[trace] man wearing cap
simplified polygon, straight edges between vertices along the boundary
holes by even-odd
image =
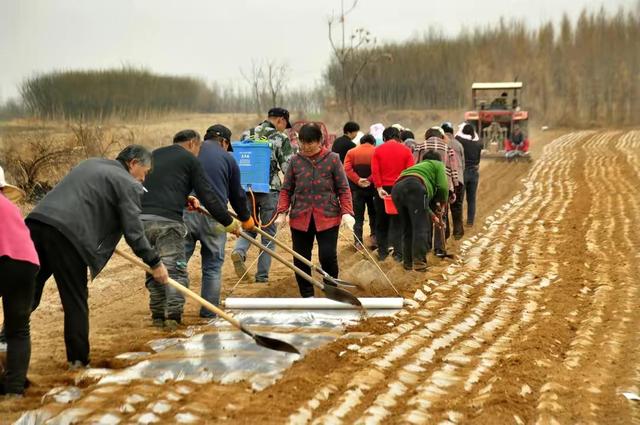
[[[251,193],[250,203],[255,205],[255,211],[252,204],[249,209],[255,218],[259,217],[262,224],[266,226],[264,229],[269,235],[274,236],[277,228],[271,223],[274,219],[280,191],[282,184],[280,173],[284,173],[293,153],[289,138],[285,135],[284,130],[291,127],[289,119],[289,112],[283,108],[277,107],[269,110],[267,119],[249,132],[249,140],[263,140],[270,143],[271,151],[270,170],[269,174],[270,184],[270,193]],[[236,274],[240,277],[247,277],[247,271],[245,263],[247,250],[249,249],[249,242],[244,239],[238,239],[231,256]],[[271,255],[260,255],[255,280],[257,282],[267,282],[271,263]],[[275,249],[275,245],[263,237],[261,243],[271,249]],[[249,231],[251,236],[255,238],[256,234]]]
[[[246,195],[240,183],[240,171],[236,162],[228,152],[231,148],[230,142],[232,133],[228,128],[220,124],[216,124],[207,129],[198,158],[216,196],[225,205],[229,202],[239,218],[243,223],[243,230],[253,230],[254,224],[248,209]],[[195,249],[196,240],[201,242],[202,272],[201,296],[208,301],[215,305],[220,305],[221,277],[221,269],[224,261],[226,234],[220,223],[209,217],[198,212],[185,209],[183,216],[184,222],[187,228],[187,234],[185,242],[186,260],[188,262]],[[200,317],[207,318],[214,318],[215,314],[206,309],[200,308]]]

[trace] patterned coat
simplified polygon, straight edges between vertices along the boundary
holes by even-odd
[[[347,178],[338,155],[323,147],[320,153],[311,158],[298,154],[293,156],[287,169],[280,195],[277,212],[282,213],[289,211],[291,228],[302,231],[308,231],[312,215],[317,231],[322,231],[340,225],[342,214],[353,214],[352,200]]]

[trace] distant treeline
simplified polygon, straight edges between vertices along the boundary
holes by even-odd
[[[370,108],[420,109],[429,108],[464,108],[470,105],[470,87],[472,82],[512,81],[517,79],[525,83],[524,103],[536,116],[556,123],[575,124],[627,124],[640,123],[640,11],[627,12],[621,11],[611,16],[602,10],[592,13],[583,11],[574,26],[565,15],[559,28],[549,22],[532,31],[520,22],[506,22],[502,20],[493,27],[463,31],[457,38],[447,38],[434,32],[409,42],[384,44],[373,50],[378,59],[366,67],[356,85],[355,96],[359,103]],[[328,82],[337,93],[340,86],[340,74],[337,64],[331,63],[325,74]],[[359,54],[371,54],[365,50]]]
[[[245,90],[231,87],[209,86],[202,80],[189,77],[158,75],[147,70],[126,67],[119,69],[71,71],[60,71],[39,75],[26,80],[21,86],[20,91],[24,108],[31,114],[42,118],[53,119],[98,119],[112,117],[134,118],[154,114],[170,112],[255,112],[255,99]],[[317,112],[322,108],[322,100],[316,91],[294,91],[283,94],[283,104],[287,103],[291,109],[296,108],[312,113]],[[8,110],[4,115],[10,115]]]
[[[36,76],[25,81],[20,90],[25,107],[35,115],[44,118],[100,118],[114,115],[125,116],[137,116],[152,112],[187,111],[207,111],[213,108],[213,98],[211,92],[204,82],[193,78],[157,75],[143,69],[123,68],[123,69],[87,71],[61,71]]]

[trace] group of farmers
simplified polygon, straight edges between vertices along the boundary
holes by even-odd
[[[240,168],[230,153],[232,132],[220,123],[208,128],[203,138],[194,129],[177,132],[171,145],[151,151],[140,145],[126,146],[115,159],[91,158],[74,167],[24,218],[14,203],[18,189],[6,182],[0,168],[0,216],[4,219],[0,236],[0,295],[3,301],[4,330],[7,346],[6,367],[0,379],[0,394],[21,395],[28,384],[26,377],[30,356],[30,314],[39,305],[45,283],[53,274],[64,309],[64,337],[69,368],[84,368],[90,363],[87,268],[94,279],[106,265],[122,236],[135,254],[149,267],[146,279],[152,324],[160,328],[175,329],[182,321],[185,297],[167,282],[170,278],[188,287],[187,264],[199,240],[202,260],[202,297],[216,305],[220,305],[221,277],[227,234],[241,235],[230,254],[238,276],[268,283],[271,257],[260,254],[256,274],[251,278],[245,265],[249,243],[245,237],[256,238],[258,225],[271,238],[287,221],[291,230],[292,249],[309,260],[316,241],[322,270],[338,278],[337,242],[341,226],[353,235],[356,248],[363,249],[364,211],[368,208],[371,230],[369,245],[377,248],[379,261],[391,254],[408,270],[425,271],[427,254],[431,249],[433,236],[436,256],[444,254],[444,239],[448,234],[448,206],[452,213],[454,238],[462,238],[462,201],[466,192],[468,204],[467,224],[473,225],[481,145],[471,124],[462,124],[455,135],[450,123],[428,129],[422,142],[415,141],[411,132],[394,126],[383,129],[380,142],[373,133],[358,137],[359,125],[350,121],[344,127],[344,134],[329,149],[318,124],[305,124],[295,135],[299,143],[292,145],[289,112],[282,108],[271,108],[265,121],[244,135],[250,140],[268,141],[271,153],[268,193],[251,193],[251,203],[241,185]],[[314,287],[302,277],[296,276],[301,296],[314,297]],[[309,275],[311,267],[296,258],[294,264]],[[271,239],[263,236],[262,245],[274,249]],[[215,315],[204,308],[199,315],[208,319]]]

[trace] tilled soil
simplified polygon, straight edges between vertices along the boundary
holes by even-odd
[[[640,213],[640,132],[589,132],[565,133],[535,153],[535,163],[484,163],[481,172],[478,223],[461,243],[449,247],[459,256],[456,262],[431,259],[428,274],[406,273],[390,259],[381,264],[402,295],[410,299],[419,288],[427,298],[392,319],[371,319],[350,329],[369,332],[356,351],[344,350],[348,342],[340,340],[313,351],[287,371],[279,382],[261,392],[252,392],[248,384],[136,383],[99,389],[75,404],[95,411],[94,419],[111,410],[134,422],[150,403],[163,399],[170,407],[155,416],[165,423],[175,422],[178,415],[187,415],[202,423],[479,423],[640,423],[637,407],[620,394],[624,391],[639,391],[640,373],[636,360],[640,340],[637,285],[640,232],[635,224]],[[90,288],[92,366],[122,367],[111,359],[121,352],[147,350],[147,341],[167,335],[150,327],[142,274],[116,257]],[[54,386],[73,383],[75,374],[67,372],[62,337],[62,315],[54,284],[49,282],[42,306],[32,315],[33,352],[30,376],[34,384],[24,399],[0,401],[0,423],[12,422],[22,411],[39,407],[41,396]],[[224,294],[238,296],[298,296],[295,281],[288,270],[274,262],[269,285],[237,283],[230,262],[224,265]],[[340,263],[345,275],[358,268],[365,257],[351,249],[348,238],[341,240]],[[147,398],[129,414],[121,411],[127,397],[134,393]],[[199,259],[195,257],[190,266],[194,289],[199,290]],[[188,303],[186,325],[199,325],[196,306]],[[377,296],[394,296],[394,292],[380,280],[374,285]],[[287,231],[278,237],[289,243]]]

